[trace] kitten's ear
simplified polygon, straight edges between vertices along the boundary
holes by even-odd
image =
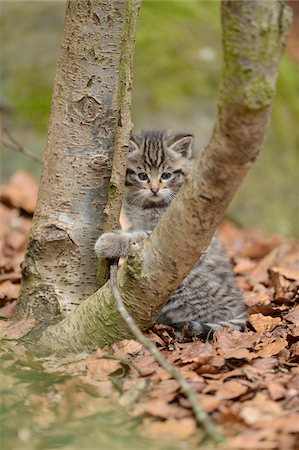
[[[140,149],[139,144],[140,146],[139,140],[137,137],[131,134],[130,141],[129,140],[128,155],[129,157],[136,156],[134,155],[140,151]]]
[[[175,153],[177,158],[182,157],[189,159],[191,159],[192,155],[193,135],[189,134],[187,135],[180,135],[176,136],[174,141],[172,140],[171,144],[168,148],[168,150]]]

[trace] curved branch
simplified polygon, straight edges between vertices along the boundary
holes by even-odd
[[[222,1],[222,17],[224,62],[222,83],[218,99],[218,115],[210,142],[195,162],[192,173],[152,234],[146,241],[142,251],[136,247],[118,272],[118,282],[125,307],[141,329],[145,330],[153,324],[158,312],[174,290],[178,287],[208,245],[228,205],[259,152],[269,123],[280,59],[283,51],[291,17],[289,8],[280,0],[269,2],[254,0]],[[85,301],[63,321],[45,331],[39,343],[63,351],[74,349],[78,351],[89,349],[132,336],[117,310],[109,281],[103,287]]]

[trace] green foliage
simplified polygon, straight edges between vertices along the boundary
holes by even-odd
[[[218,87],[220,76],[220,64],[218,56],[220,52],[220,23],[218,2],[194,1],[144,1],[142,7],[140,21],[137,37],[135,60],[135,70],[134,77],[136,92],[134,103],[136,113],[143,109],[146,103],[147,114],[162,110],[168,115],[171,107],[178,107],[196,97],[212,100]],[[206,65],[206,70],[202,70],[203,62],[200,58],[200,50],[207,47],[215,53],[211,56],[212,60]]]

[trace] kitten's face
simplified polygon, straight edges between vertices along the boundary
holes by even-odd
[[[126,185],[128,189],[127,199],[130,204],[143,208],[168,205],[173,199],[184,181],[186,172],[191,164],[193,137],[189,134],[167,134],[167,132],[145,132],[140,136],[132,137],[130,142],[126,180]]]

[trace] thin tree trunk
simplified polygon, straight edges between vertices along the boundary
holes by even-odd
[[[109,192],[114,195],[113,210],[115,217],[119,216],[122,199],[120,188],[124,182],[127,146],[132,126],[129,111],[131,100],[131,70],[137,19],[141,0],[68,0],[60,56],[56,74],[47,146],[44,157],[38,202],[23,268],[23,278],[18,315],[31,314],[39,320],[53,320],[57,315],[64,316],[96,290],[97,259],[93,250],[95,240],[103,230],[104,210]],[[110,179],[113,158],[122,169]]]
[[[229,203],[244,177],[259,153],[269,122],[279,63],[284,47],[291,17],[290,10],[279,0],[268,2],[255,0],[241,1],[222,1],[222,17],[224,62],[222,84],[218,99],[218,115],[210,142],[195,163],[192,173],[152,234],[141,249],[134,249],[118,272],[118,282],[125,306],[143,331],[153,324],[157,313],[193,266],[207,246]],[[72,313],[60,323],[47,329],[37,344],[43,348],[59,351],[80,351],[111,343],[130,336],[130,332],[118,313],[109,280],[103,287],[87,299]]]

